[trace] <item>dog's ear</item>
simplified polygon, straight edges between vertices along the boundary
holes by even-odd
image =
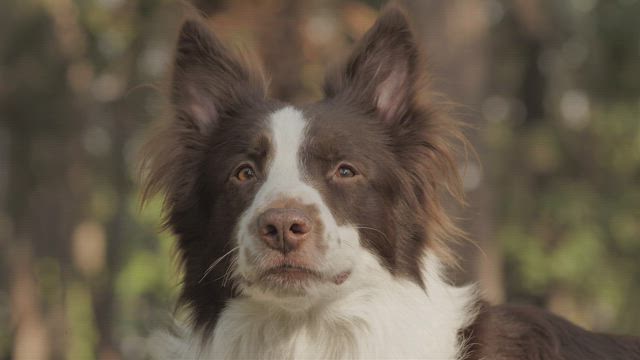
[[[336,71],[330,73],[325,82],[324,91],[327,98],[341,96],[377,112],[384,121],[390,124],[401,122],[411,107],[419,76],[419,51],[409,24],[403,12],[396,7],[391,7],[385,10],[373,26],[355,46],[355,48],[345,64]]]
[[[184,22],[180,31],[176,51],[171,89],[171,98],[178,120],[204,134],[216,127],[221,118],[226,114],[256,98],[265,98],[264,82],[262,77],[251,72],[250,68],[243,59],[236,56],[226,49],[204,22],[200,20],[191,19]]]

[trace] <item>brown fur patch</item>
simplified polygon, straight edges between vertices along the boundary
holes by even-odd
[[[457,144],[467,145],[457,123],[448,118],[440,108],[424,101],[426,86],[424,59],[406,17],[398,8],[392,7],[384,12],[375,24],[356,45],[353,53],[342,66],[330,73],[325,84],[326,100],[307,109],[308,116],[315,119],[310,132],[318,139],[329,139],[327,143],[317,143],[310,146],[313,153],[331,153],[339,159],[342,153],[356,154],[368,172],[369,190],[355,189],[335,197],[345,197],[351,206],[339,206],[340,202],[328,197],[333,207],[339,208],[342,216],[360,225],[365,244],[374,250],[394,273],[407,275],[422,284],[420,264],[426,246],[446,260],[452,260],[445,244],[463,235],[445,213],[442,204],[443,193],[450,193],[454,199],[462,199],[461,183],[456,167],[455,149]],[[392,100],[386,99],[391,91]],[[320,135],[327,132],[331,135]]]
[[[466,352],[460,356],[461,360],[491,359],[502,360],[622,360],[640,359],[640,339],[627,336],[606,335],[587,331],[547,311],[531,307],[509,305],[493,306],[482,305],[480,313],[475,322],[460,333],[461,342],[467,345]]]

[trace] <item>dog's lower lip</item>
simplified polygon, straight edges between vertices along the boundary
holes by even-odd
[[[264,272],[263,278],[266,280],[275,280],[279,282],[294,284],[301,282],[304,282],[312,280],[317,280],[321,279],[320,274],[310,269],[302,267],[289,265],[282,265],[280,266],[274,267]]]
[[[333,277],[327,278],[318,272],[304,267],[287,264],[277,266],[266,270],[261,277],[267,281],[269,278],[280,281],[293,282],[315,280],[329,280],[338,286],[342,284],[351,276],[351,271],[344,271]]]
[[[304,267],[288,265],[283,265],[274,267],[266,271],[265,275],[291,274],[295,274],[315,276],[320,276],[316,272],[310,269]]]

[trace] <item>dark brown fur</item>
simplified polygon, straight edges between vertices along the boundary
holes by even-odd
[[[190,309],[196,327],[211,331],[228,299],[234,296],[232,284],[226,282],[226,271],[230,266],[234,256],[227,256],[203,278],[212,263],[232,249],[231,236],[237,217],[250,203],[255,192],[241,193],[227,184],[228,174],[232,172],[238,158],[250,157],[260,169],[265,167],[270,146],[264,123],[265,117],[278,107],[278,103],[266,98],[262,76],[251,72],[246,62],[226,49],[200,20],[187,20],[181,28],[176,51],[172,82],[171,100],[176,117],[147,144],[143,169],[148,172],[143,197],[147,199],[158,192],[164,193],[165,224],[178,238],[177,248],[183,269],[183,284],[180,302]]]
[[[461,340],[469,346],[465,356],[460,358],[464,360],[479,360],[484,359],[503,360],[640,360],[640,340],[634,337],[610,335],[590,332],[574,325],[564,319],[549,312],[533,307],[508,305],[492,306],[482,305],[480,312],[474,324],[461,333]]]
[[[318,177],[324,163],[334,163],[345,158],[360,162],[356,166],[368,170],[366,183],[348,188],[329,189],[324,183],[316,184],[336,216],[360,227],[364,245],[372,249],[393,274],[409,277],[422,285],[421,270],[422,255],[426,246],[443,255],[447,253],[444,238],[454,239],[459,233],[444,213],[440,202],[443,191],[449,190],[458,195],[460,182],[455,167],[453,147],[462,137],[452,122],[448,122],[434,106],[423,103],[420,96],[425,87],[425,77],[422,71],[420,51],[406,18],[398,9],[393,8],[386,11],[356,46],[352,54],[343,65],[328,75],[325,85],[326,99],[305,109],[311,123],[309,131],[315,140],[306,145],[304,152],[314,155],[308,165],[311,178]],[[385,106],[379,106],[380,87],[392,87],[395,101]],[[395,74],[398,83],[389,85],[388,80]]]

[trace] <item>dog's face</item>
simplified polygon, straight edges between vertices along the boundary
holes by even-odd
[[[252,74],[252,68],[228,52],[205,26],[196,21],[185,22],[179,36],[171,97],[177,117],[157,142],[150,159],[149,191],[160,190],[166,192],[167,223],[178,237],[180,254],[185,269],[182,299],[192,308],[197,325],[211,327],[227,300],[240,295],[273,302],[304,298],[306,304],[366,285],[369,271],[382,271],[423,285],[421,260],[426,250],[436,251],[436,239],[449,229],[438,201],[438,187],[456,175],[446,139],[452,129],[435,117],[433,110],[418,103],[420,59],[415,41],[403,15],[398,10],[388,10],[361,40],[344,66],[327,77],[324,100],[296,108],[267,98],[261,78]]]

